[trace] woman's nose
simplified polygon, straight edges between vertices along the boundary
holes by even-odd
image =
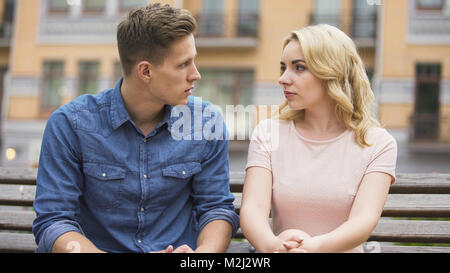
[[[281,85],[288,85],[292,84],[292,80],[289,77],[287,71],[284,71],[280,77],[279,76],[278,83]]]

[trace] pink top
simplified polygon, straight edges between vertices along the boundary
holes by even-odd
[[[327,233],[335,229],[347,220],[356,194],[361,181],[365,174],[372,172],[383,172],[392,176],[392,184],[395,180],[395,171],[397,152],[397,145],[393,137],[383,128],[373,127],[367,132],[366,140],[371,146],[363,149],[356,144],[353,132],[349,130],[334,138],[326,140],[312,140],[301,135],[296,128],[293,121],[268,119],[260,122],[254,130],[249,148],[247,168],[254,166],[264,167],[272,172],[273,181],[272,186],[272,206],[273,230],[276,235],[287,229],[300,229],[313,236]],[[356,248],[351,252],[363,252],[363,247]]]

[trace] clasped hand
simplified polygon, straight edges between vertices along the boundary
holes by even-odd
[[[284,231],[277,236],[277,241],[276,246],[274,249],[274,253],[300,253],[315,252],[316,250],[314,237],[312,237],[304,231],[296,229],[289,229]]]

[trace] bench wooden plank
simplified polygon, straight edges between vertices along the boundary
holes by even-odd
[[[427,243],[450,243],[450,221],[434,221],[412,220],[394,220],[381,218],[371,235],[368,241],[393,242],[404,242]],[[241,228],[236,232],[235,238],[245,239],[244,238]]]
[[[19,233],[8,233],[0,232],[0,252],[19,253],[28,252],[34,252],[37,247],[35,241],[33,234]]]
[[[35,168],[18,168],[4,167],[0,167],[0,184],[14,184],[31,185],[36,185],[37,169]]]
[[[31,231],[33,222],[36,217],[35,211],[8,211],[0,210],[0,230],[14,230],[27,231]]]
[[[389,194],[382,216],[399,217],[450,217],[450,195],[446,194]]]
[[[36,190],[36,186],[28,185],[0,185],[0,205],[28,206],[32,206],[34,199]]]
[[[388,245],[384,243],[370,242],[364,244],[364,249],[365,253],[419,253],[450,253],[450,247],[423,246],[404,246]],[[230,242],[230,244],[226,252],[229,253],[255,253],[256,251],[246,239],[241,242],[235,241]],[[373,243],[377,243],[377,246],[375,248]]]
[[[434,221],[412,220],[400,220],[384,219],[382,218],[378,223],[369,240],[372,241],[397,242],[406,242],[429,243],[450,243],[450,221]]]
[[[450,217],[450,195],[444,194],[389,194],[382,216],[391,217]],[[242,197],[242,193],[233,193],[235,197],[234,205],[237,213],[239,214],[241,206]]]
[[[421,194],[419,193],[430,194],[450,194],[450,174],[397,174],[397,179],[395,183],[391,186],[390,191],[391,194],[410,193],[414,193]],[[230,172],[230,188],[232,192],[242,192],[245,174],[245,172]]]

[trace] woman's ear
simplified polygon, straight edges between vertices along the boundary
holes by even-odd
[[[142,80],[147,82],[150,81],[150,80],[152,76],[152,65],[147,61],[141,61],[141,62],[137,64],[137,69],[138,77]]]

